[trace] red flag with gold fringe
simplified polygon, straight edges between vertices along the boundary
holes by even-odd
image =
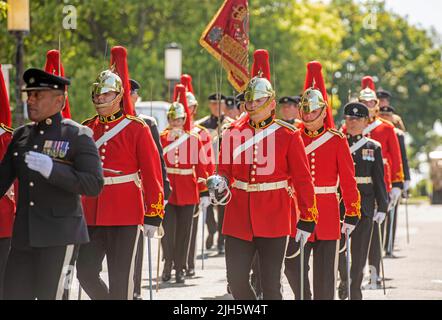
[[[212,55],[219,61],[221,61],[222,65],[227,72],[227,77],[229,81],[236,90],[242,92],[245,88],[250,78],[248,70],[249,21],[248,0],[225,0],[223,4],[204,31],[200,39],[200,44]]]

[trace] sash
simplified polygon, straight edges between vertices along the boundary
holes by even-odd
[[[366,127],[363,131],[363,135],[365,135],[369,134],[369,133],[383,123],[382,122],[378,119]]]
[[[0,129],[0,136],[2,136],[6,131],[1,128]]]
[[[331,139],[331,138],[335,135],[330,132],[329,131],[327,132],[319,138],[311,143],[307,146],[305,148],[306,155],[310,154],[312,152],[318,148]]]
[[[365,137],[362,138],[355,144],[350,147],[350,152],[353,153],[360,149],[360,148],[368,142],[368,139]]]
[[[110,140],[111,139],[124,129],[131,121],[131,120],[127,118],[123,119],[123,120],[110,130],[108,131],[99,138],[95,143],[98,149],[99,148],[100,148],[102,144]]]
[[[188,133],[185,133],[176,140],[170,144],[163,148],[163,155],[167,154],[169,151],[177,147],[186,141],[190,136]]]
[[[233,154],[233,159],[234,159],[242,153],[254,145],[258,143],[278,130],[281,126],[275,122],[267,128],[263,130],[257,134],[253,137],[249,139],[239,146],[234,149]]]

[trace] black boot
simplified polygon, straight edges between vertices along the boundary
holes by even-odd
[[[343,281],[342,279],[338,288],[338,295],[339,299],[344,300],[348,298],[348,292],[347,281]]]
[[[176,283],[185,283],[185,278],[183,270],[176,270],[176,275],[175,273],[176,279]]]
[[[168,282],[171,278],[172,262],[170,261],[166,261],[164,265],[164,267],[162,275],[162,281],[164,282]]]
[[[191,277],[195,276],[195,269],[193,268],[188,268],[186,271],[186,275],[187,277]]]
[[[208,250],[212,248],[214,240],[214,236],[213,234],[209,234],[206,240],[206,249]]]

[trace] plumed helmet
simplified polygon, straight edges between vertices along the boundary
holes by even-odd
[[[123,90],[123,86],[121,78],[115,73],[110,70],[105,70],[100,73],[96,80],[92,85],[92,95],[99,95],[104,94],[108,92],[112,92],[121,93]]]
[[[184,106],[179,102],[176,101],[171,104],[167,113],[167,116],[169,120],[175,120],[181,118],[186,118],[187,114],[186,114]]]

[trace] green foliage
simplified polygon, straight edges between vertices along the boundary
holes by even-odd
[[[338,95],[333,98],[335,110],[348,100],[348,89],[358,93],[362,76],[367,74],[380,76],[377,86],[391,91],[394,96],[393,104],[402,116],[413,138],[413,152],[420,151],[429,138],[424,134],[430,130],[436,119],[442,119],[442,75],[440,39],[435,35],[412,26],[405,19],[386,11],[383,2],[373,4],[372,9],[376,11],[377,23],[375,30],[363,27],[367,14],[367,5],[362,5],[351,0],[333,0],[329,5],[305,0],[250,0],[249,4],[250,10],[250,56],[255,49],[262,48],[269,49],[273,83],[279,96],[299,94],[303,87],[306,62],[319,59],[323,66],[327,87],[338,89]],[[57,48],[60,35],[62,59],[67,75],[73,81],[69,94],[74,119],[80,121],[94,113],[90,98],[90,86],[100,71],[108,67],[110,47],[123,44],[128,50],[130,75],[142,84],[141,94],[144,100],[168,100],[168,84],[164,79],[164,49],[168,43],[178,42],[183,48],[183,72],[193,75],[196,94],[200,103],[199,116],[207,114],[206,97],[215,90],[222,78],[222,92],[231,96],[234,91],[227,81],[223,70],[220,78],[220,64],[200,46],[198,41],[204,29],[222,4],[224,0],[166,0],[120,1],[112,0],[64,1],[32,0],[31,5],[31,32],[25,39],[25,67],[43,67],[47,50]],[[0,62],[13,64],[15,52],[15,39],[7,32],[4,6],[0,0]],[[77,15],[77,30],[63,30],[62,22],[70,12],[62,13],[65,5],[74,5]],[[340,113],[336,111],[336,118],[340,119]]]

